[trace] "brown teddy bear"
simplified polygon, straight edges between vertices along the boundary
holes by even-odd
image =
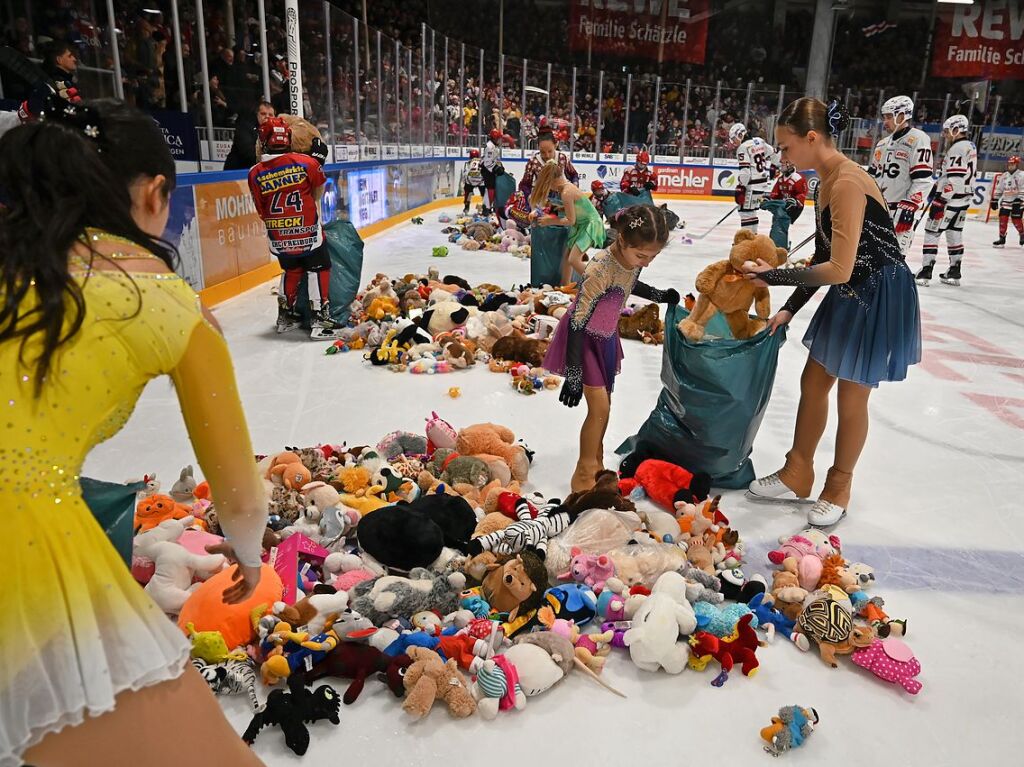
[[[643,339],[646,333],[653,339],[663,332],[663,324],[660,318],[660,313],[658,305],[652,303],[636,309],[630,314],[621,316],[618,322],[618,329],[620,337],[624,339]]]
[[[450,714],[455,718],[466,718],[476,712],[476,702],[459,670],[455,658],[444,662],[436,652],[422,647],[410,647],[407,652],[413,663],[406,669],[403,681],[406,692],[403,708],[413,719],[417,720],[428,714],[436,700],[440,700],[447,704]]]
[[[499,339],[493,345],[491,351],[492,356],[497,359],[524,363],[532,367],[542,367],[549,341],[526,337],[515,331]]]
[[[698,276],[695,284],[699,294],[692,313],[678,325],[678,329],[687,340],[698,342],[704,337],[706,325],[716,311],[723,313],[735,339],[748,339],[765,328],[770,312],[770,297],[767,287],[758,287],[742,276],[741,267],[746,262],[761,259],[774,267],[786,261],[787,250],[777,247],[767,235],[757,235],[743,228],[735,234],[729,259],[716,262],[705,268]],[[755,307],[757,319],[750,318],[749,312],[752,303]]]
[[[474,456],[485,454],[499,457],[508,465],[513,479],[520,482],[528,481],[530,459],[525,448],[521,445],[515,444],[515,434],[505,426],[489,423],[482,423],[463,428],[458,434],[455,450],[462,456]]]
[[[290,114],[283,114],[279,116],[291,129],[291,152],[308,153],[312,146],[313,138],[323,138],[316,126],[304,119]],[[257,157],[263,154],[261,142],[257,138],[256,151]]]

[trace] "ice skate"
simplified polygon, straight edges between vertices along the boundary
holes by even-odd
[[[281,334],[287,332],[299,326],[301,319],[299,316],[289,310],[284,304],[279,305],[276,323],[276,333]]]
[[[918,285],[923,286],[927,286],[933,277],[933,271],[934,263],[924,266],[920,269],[915,278]]]
[[[341,336],[342,326],[331,318],[329,310],[329,306],[325,303],[318,311],[314,311],[310,336],[311,340],[335,339]]]
[[[808,511],[807,519],[810,526],[821,528],[828,528],[834,526],[846,516],[846,509],[823,499],[818,499]]]
[[[753,480],[748,486],[747,497],[755,501],[773,503],[806,503],[809,499],[800,497],[781,480],[778,471],[764,477]]]
[[[993,247],[1004,247],[1006,243],[1005,235],[1000,235],[997,240],[992,243]]]
[[[960,286],[961,276],[960,264],[958,263],[950,266],[947,272],[940,274],[940,279],[944,284]]]
[[[1024,233],[1021,233],[1019,239],[1019,245],[1024,248]]]

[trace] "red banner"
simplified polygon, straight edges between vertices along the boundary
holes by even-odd
[[[957,6],[952,12],[943,13],[936,21],[931,74],[937,77],[1000,79],[1024,79],[1024,0],[986,0],[970,5]]]
[[[572,51],[608,54],[665,61],[704,63],[710,0],[572,0],[570,42]]]
[[[656,194],[712,195],[712,180],[713,172],[711,168],[704,168],[669,166],[658,166],[654,167],[657,183]]]

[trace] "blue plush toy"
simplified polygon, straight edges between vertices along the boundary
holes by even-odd
[[[753,611],[746,605],[734,603],[721,607],[702,601],[694,602],[693,608],[697,619],[697,629],[721,638],[725,638],[732,634],[741,618]],[[759,622],[756,614],[751,620],[751,628],[757,628]]]
[[[548,589],[544,595],[544,599],[554,612],[556,619],[572,620],[578,626],[582,626],[593,620],[597,613],[597,598],[591,587],[581,583],[573,583],[556,586]]]
[[[765,627],[770,635],[777,631],[788,637],[792,636],[796,623],[768,604],[764,604],[765,594],[760,592],[754,596],[748,604],[749,609],[753,612],[762,627]],[[769,625],[773,629],[768,629]]]

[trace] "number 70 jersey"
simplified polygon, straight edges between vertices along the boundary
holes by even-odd
[[[256,209],[266,228],[271,251],[276,255],[302,256],[323,244],[323,234],[316,202],[316,190],[325,183],[326,178],[318,162],[308,155],[292,152],[267,158],[249,171],[248,184]]]
[[[892,205],[904,200],[911,200],[921,206],[932,185],[933,155],[930,139],[927,134],[916,128],[909,128],[884,138],[875,147],[868,171],[875,179],[886,202]]]

